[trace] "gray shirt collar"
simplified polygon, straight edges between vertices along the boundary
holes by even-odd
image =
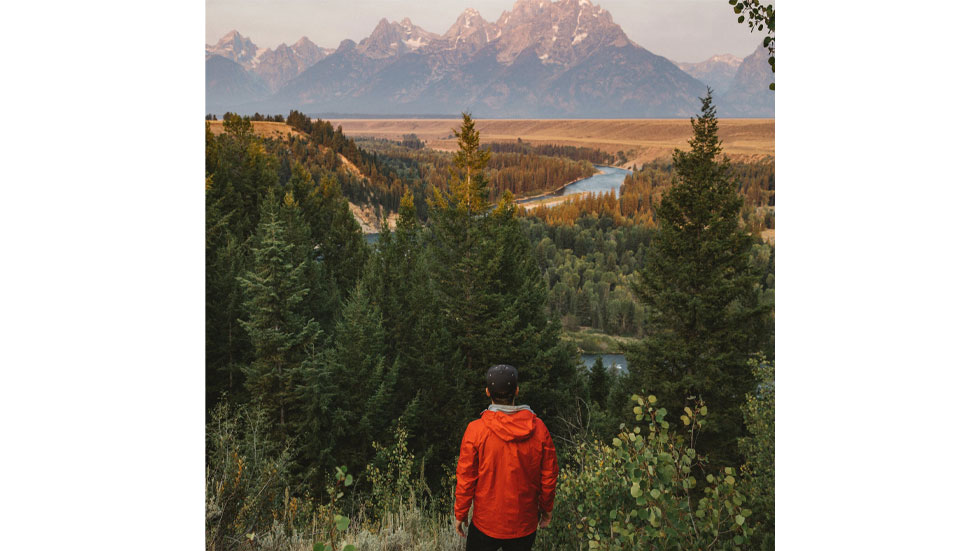
[[[534,413],[532,409],[527,405],[511,405],[491,404],[486,411],[498,411],[506,413],[511,414],[524,410],[530,411]]]

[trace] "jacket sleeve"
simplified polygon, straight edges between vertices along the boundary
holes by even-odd
[[[479,463],[478,452],[476,445],[476,437],[477,429],[475,421],[467,427],[462,440],[456,473],[456,484],[455,519],[460,520],[466,520],[469,509],[474,496],[477,480]]]
[[[542,426],[544,438],[541,465],[541,492],[539,496],[538,506],[541,511],[549,512],[553,509],[558,473],[558,467],[555,448],[550,434],[542,421]]]

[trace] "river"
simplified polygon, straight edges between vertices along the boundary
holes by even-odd
[[[585,193],[605,193],[612,189],[615,196],[619,196],[620,188],[625,178],[632,171],[614,167],[599,165],[594,165],[600,172],[592,176],[573,182],[550,194],[522,199],[515,201],[519,204],[538,202],[550,205],[561,203],[555,199],[562,198],[566,199],[574,195]]]
[[[581,362],[590,370],[595,363],[597,358],[601,356],[604,367],[610,370],[615,370],[623,374],[628,373],[628,364],[625,355],[621,354],[603,354],[599,355],[593,354],[581,354]]]
[[[528,204],[532,202],[552,206],[575,195],[585,193],[604,193],[612,190],[617,198],[620,192],[620,188],[626,176],[633,171],[602,165],[594,165],[600,172],[592,176],[571,183],[552,193],[516,200],[516,204]],[[378,233],[365,233],[364,236],[368,243],[373,244],[378,241]]]

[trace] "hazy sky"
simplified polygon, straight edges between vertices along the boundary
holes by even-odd
[[[487,21],[496,21],[502,12],[511,9],[515,0],[206,0],[206,42],[211,45],[233,28],[261,47],[273,47],[283,42],[291,44],[305,35],[322,47],[335,48],[344,39],[349,38],[357,42],[369,35],[382,17],[398,21],[407,16],[416,24],[431,32],[443,34],[466,7],[476,8]],[[608,11],[630,38],[652,52],[676,61],[701,61],[715,54],[729,53],[742,57],[751,54],[765,35],[758,32],[750,33],[746,25],[739,25],[730,5],[724,0],[591,0]]]

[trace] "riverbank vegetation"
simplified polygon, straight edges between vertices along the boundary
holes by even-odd
[[[641,225],[653,228],[657,226],[656,210],[665,192],[671,187],[674,177],[674,162],[654,161],[645,164],[638,170],[626,176],[618,197],[612,191],[601,194],[583,194],[553,206],[540,206],[527,210],[528,214],[542,220],[551,225],[573,225],[584,215],[609,218],[614,226]],[[729,170],[736,182],[738,193],[745,199],[738,215],[754,237],[761,237],[765,231],[775,229],[775,165],[772,159],[762,161],[730,163]]]
[[[562,338],[570,343],[584,354],[622,354],[632,345],[636,344],[639,339],[625,336],[616,336],[594,329],[580,326],[576,329],[565,328],[562,334]]]
[[[711,150],[713,112],[708,98],[688,155],[674,158],[677,175],[663,195],[663,208],[699,218],[712,231],[692,237],[677,217],[659,210],[658,225],[617,224],[614,217],[583,212],[568,225],[520,215],[509,189],[493,189],[496,157],[535,155],[481,148],[473,120],[466,114],[456,132],[457,150],[439,170],[403,178],[419,148],[383,144],[397,155],[362,149],[328,124],[289,115],[303,136],[275,141],[257,137],[246,119],[229,117],[220,136],[206,130],[206,236],[207,548],[217,549],[462,549],[450,525],[456,455],[463,429],[485,407],[484,376],[487,366],[506,362],[520,368],[521,398],[547,423],[558,449],[561,472],[553,527],[540,531],[539,549],[629,549],[641,547],[752,549],[771,544],[772,413],[773,372],[771,368],[771,279],[757,247],[740,223],[741,197],[732,186],[729,169]],[[382,174],[403,185],[395,230],[382,229],[375,246],[368,246],[348,207],[342,154],[363,173]],[[596,332],[622,336],[631,367],[627,375],[589,371],[580,365],[575,343],[562,338],[563,327],[584,339]],[[678,271],[709,266],[693,296]],[[707,364],[686,361],[701,341],[711,346]],[[698,316],[694,334],[682,333],[692,315]],[[698,242],[711,244],[712,257],[702,257]],[[730,441],[711,436],[723,428]],[[698,297],[714,297],[708,309]],[[727,386],[714,390],[715,377]]]
[[[607,158],[601,152],[584,148],[564,147],[529,146],[525,144],[490,144],[480,148],[492,153],[485,172],[488,182],[488,200],[497,203],[507,191],[516,197],[530,196],[552,192],[563,185],[591,176],[597,172],[590,159],[596,158],[603,159]],[[410,135],[399,141],[369,138],[357,138],[357,144],[381,164],[391,167],[402,181],[420,185],[424,181],[437,188],[449,181],[452,165],[452,154],[448,152],[418,147],[418,140]]]

